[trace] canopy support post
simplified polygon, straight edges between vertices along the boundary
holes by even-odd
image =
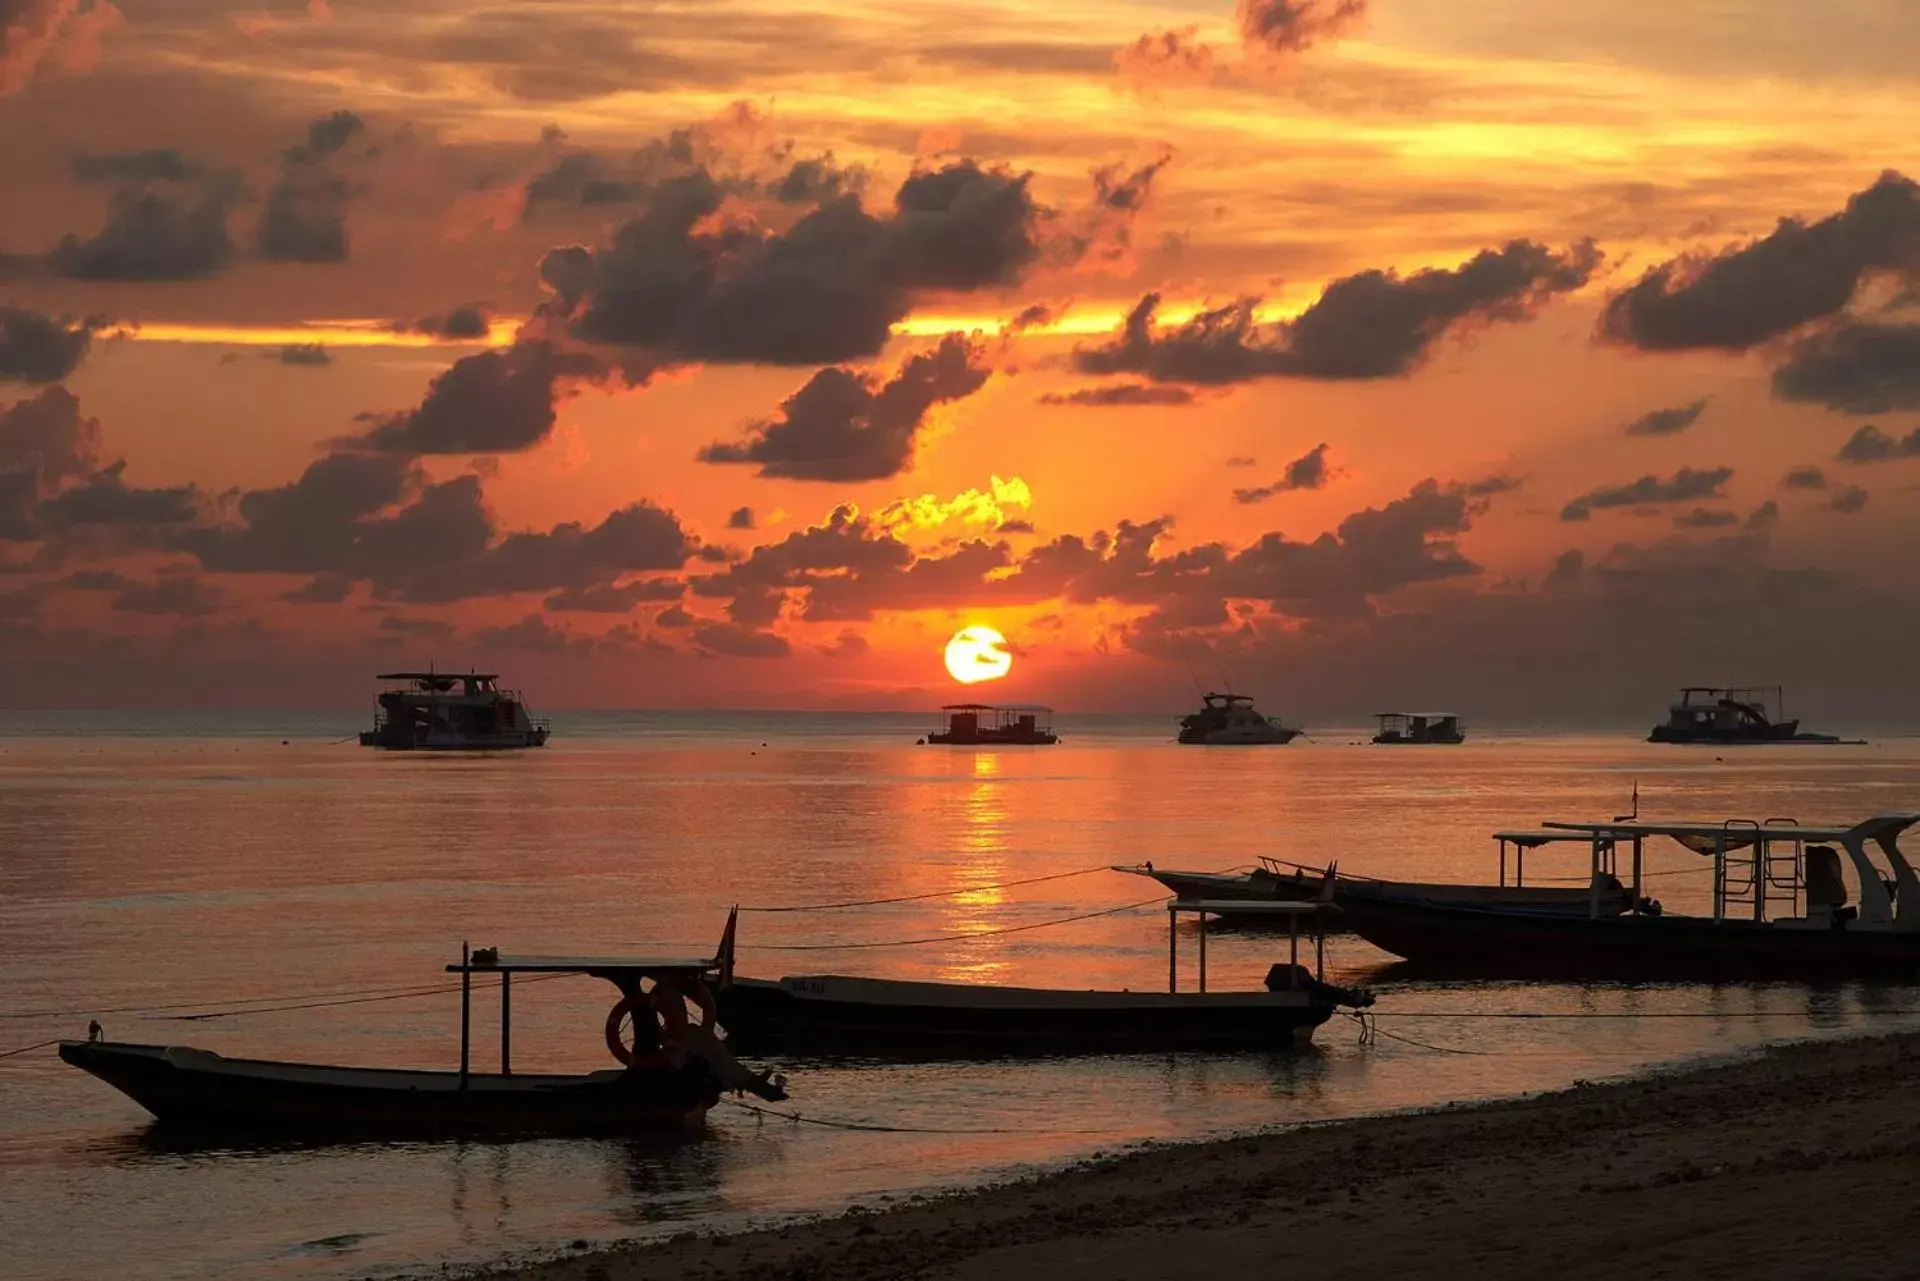
[[[1203,995],[1206,991],[1207,937],[1207,913],[1202,911],[1198,913],[1199,927],[1198,991]]]
[[[468,942],[463,940],[462,948],[461,1005],[461,1036],[458,1086],[462,1091],[468,1087],[471,1036],[471,954]]]
[[[1290,945],[1288,983],[1290,989],[1298,987],[1299,919],[1297,915],[1289,914],[1289,939]]]
[[[1168,910],[1169,933],[1168,974],[1168,991],[1171,995],[1177,992],[1177,908],[1170,902]]]
[[[501,1072],[503,1076],[510,1076],[511,1012],[510,995],[511,971],[503,971],[501,977]]]

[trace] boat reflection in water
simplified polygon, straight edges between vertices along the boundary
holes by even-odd
[[[1635,910],[1621,915],[1603,915],[1597,898],[1585,916],[1475,905],[1381,893],[1362,885],[1341,885],[1337,896],[1352,930],[1377,946],[1418,965],[1489,976],[1556,976],[1589,979],[1640,978],[1859,978],[1920,979],[1920,880],[1896,840],[1920,815],[1900,812],[1848,824],[1802,824],[1786,821],[1547,823],[1588,842],[1594,879],[1616,872],[1619,852],[1630,851],[1628,882]],[[1712,909],[1708,916],[1669,915],[1641,895],[1644,842],[1666,837],[1713,860]],[[1843,868],[1854,870],[1851,891]]]
[[[504,957],[491,948],[466,953],[447,969],[462,976],[461,1058],[458,1071],[413,1071],[238,1059],[191,1047],[110,1042],[99,1038],[97,1025],[88,1040],[61,1042],[60,1057],[127,1094],[165,1126],[194,1131],[285,1134],[328,1139],[486,1134],[613,1134],[694,1131],[725,1091],[750,1092],[772,1101],[786,1098],[781,1079],[744,1069],[717,1038],[708,981],[719,976],[712,959]],[[567,1076],[514,1073],[511,1062],[511,981],[514,974],[583,974],[608,980],[622,994],[607,1018],[606,1041],[622,1068]],[[471,984],[474,974],[500,976],[502,1070],[494,1075],[470,1070]],[[696,1023],[688,1018],[689,1000],[704,1016]]]

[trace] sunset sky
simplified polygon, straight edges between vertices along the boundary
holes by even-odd
[[[1013,675],[972,691],[1075,710],[1174,709],[1225,679],[1289,719],[1354,718],[1394,705],[1443,705],[1491,719],[1657,716],[1680,683],[1784,681],[1801,709],[1883,720],[1920,711],[1920,185],[1920,27],[1909,0],[1738,0],[1562,6],[1519,0],[1058,0],[592,3],[587,0],[0,0],[0,705],[355,705],[392,666],[496,667],[536,705],[924,708],[955,695],[942,648],[968,623],[1006,634]]]

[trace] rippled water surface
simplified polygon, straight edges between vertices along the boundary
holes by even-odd
[[[1495,828],[1621,813],[1636,782],[1647,817],[1843,819],[1920,806],[1920,741],[1724,753],[1650,746],[1630,736],[1483,736],[1461,748],[1381,749],[1336,732],[1275,749],[1178,749],[1159,720],[1066,719],[1058,748],[974,753],[913,746],[918,719],[874,716],[626,715],[565,715],[547,750],[485,759],[410,758],[328,741],[352,732],[351,717],[17,717],[0,742],[0,1051],[83,1030],[95,1015],[114,1039],[197,1044],[223,1053],[372,1065],[450,1067],[458,1056],[458,1002],[452,990],[364,1003],[368,990],[441,985],[463,939],[516,951],[615,951],[644,944],[710,950],[729,904],[780,905],[921,895],[1141,860],[1214,870],[1269,856],[1434,881],[1491,879]],[[42,1050],[0,1061],[0,1267],[8,1277],[338,1277],[420,1270],[646,1232],[897,1197],[1125,1145],[1548,1087],[1783,1038],[1919,1023],[1920,993],[1890,987],[1436,984],[1401,979],[1363,942],[1334,939],[1329,967],[1377,987],[1384,1013],[1605,1015],[1555,1019],[1390,1018],[1370,1048],[1339,1018],[1300,1056],[1137,1056],[1030,1064],[915,1065],[782,1063],[802,1114],[881,1129],[794,1125],[723,1107],[702,1138],[674,1144],[580,1141],[181,1150],[148,1134],[141,1109]],[[1151,881],[1093,870],[1086,875],[889,906],[743,917],[743,971],[758,974],[838,972],[1045,985],[1160,988],[1166,981],[1166,914],[1153,907],[963,943],[798,953],[774,947],[880,942],[1003,929],[1157,898]],[[612,989],[573,977],[515,990],[515,1067],[589,1070],[606,1065],[599,1029]],[[1255,985],[1286,945],[1269,935],[1225,933],[1212,938],[1210,986]],[[1701,859],[1648,847],[1669,911],[1705,903]],[[476,1057],[498,1054],[491,990],[476,994]],[[188,1020],[260,996],[310,1008]],[[1583,852],[1529,860],[1529,873],[1585,876]]]

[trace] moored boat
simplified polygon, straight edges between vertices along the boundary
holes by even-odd
[[[1466,737],[1464,722],[1458,714],[1449,712],[1387,712],[1374,714],[1380,726],[1371,741],[1379,745],[1457,745],[1463,743]]]
[[[1299,963],[1299,922],[1313,923],[1332,909],[1322,903],[1222,902],[1169,905],[1169,991],[1073,990],[863,978],[839,975],[801,975],[772,980],[732,977],[717,989],[721,1019],[735,1044],[753,1052],[779,1051],[867,1057],[971,1059],[1184,1050],[1209,1051],[1298,1048],[1341,1006],[1372,1005],[1372,995],[1327,984],[1321,968],[1311,972]],[[1255,914],[1282,915],[1294,923],[1289,961],[1272,966],[1262,991],[1207,992],[1204,920]],[[1198,991],[1177,992],[1174,922],[1178,914],[1198,914],[1202,921]]]
[[[1505,907],[1559,914],[1587,915],[1596,903],[1595,886],[1546,886],[1525,884],[1526,851],[1568,843],[1586,845],[1586,835],[1568,832],[1501,831],[1493,835],[1499,845],[1499,883],[1471,884],[1381,879],[1343,872],[1336,878],[1331,899],[1338,906],[1350,892],[1491,907]],[[1245,871],[1199,872],[1156,867],[1152,862],[1136,865],[1114,865],[1113,870],[1148,877],[1164,885],[1181,900],[1311,901],[1321,897],[1324,874],[1318,869],[1263,856],[1256,867]],[[1618,915],[1632,908],[1632,896],[1614,876],[1604,872],[1599,876],[1597,902],[1602,915]],[[1344,917],[1334,917],[1327,929],[1345,930]]]
[[[98,1038],[60,1043],[60,1058],[127,1094],[169,1129],[254,1132],[322,1138],[561,1133],[610,1134],[694,1129],[726,1091],[750,1092],[775,1101],[786,1097],[780,1079],[743,1068],[716,1036],[708,980],[716,976],[716,961],[643,958],[503,957],[485,948],[446,968],[462,975],[461,1058],[457,1071],[418,1071],[230,1058],[195,1047],[110,1042]],[[573,1075],[515,1073],[511,1066],[510,999],[513,974],[587,974],[608,980],[622,993],[607,1020],[606,1039],[621,1068]],[[471,981],[475,974],[501,977],[501,1072],[476,1072],[470,1067]],[[697,1023],[687,1016],[689,999],[704,1016]]]
[[[450,751],[489,751],[543,747],[551,733],[548,721],[531,717],[520,693],[499,689],[497,673],[438,673],[430,671],[381,674],[377,679],[399,684],[380,693],[374,728],[359,734],[360,745],[395,750]]]
[[[1300,736],[1304,731],[1258,712],[1251,697],[1246,695],[1208,692],[1203,694],[1203,708],[1182,718],[1177,739],[1180,744],[1217,746],[1234,745],[1283,745]]]
[[[1619,846],[1629,848],[1635,911],[1617,916],[1559,914],[1363,893],[1339,897],[1351,930],[1384,950],[1419,965],[1476,975],[1611,978],[1821,979],[1854,978],[1920,979],[1920,880],[1897,844],[1898,833],[1920,820],[1920,814],[1888,814],[1853,824],[1626,822],[1548,824],[1586,837],[1592,843],[1594,875],[1612,871]],[[1639,895],[1645,840],[1665,836],[1713,859],[1712,909],[1709,915],[1668,914]],[[1876,865],[1868,844],[1880,850],[1887,866]],[[1843,856],[1854,872],[1851,891],[1843,870]],[[1771,914],[1782,903],[1789,915]]]
[[[1836,736],[1799,731],[1799,720],[1785,718],[1782,686],[1762,687],[1684,687],[1677,702],[1671,705],[1667,721],[1652,728],[1647,741],[1657,743],[1731,745],[1775,744],[1840,744]]]
[[[942,726],[925,737],[926,744],[965,746],[1049,745],[1058,743],[1058,735],[1051,730],[1051,708],[1035,706],[1005,706],[969,703],[948,705],[942,707]]]

